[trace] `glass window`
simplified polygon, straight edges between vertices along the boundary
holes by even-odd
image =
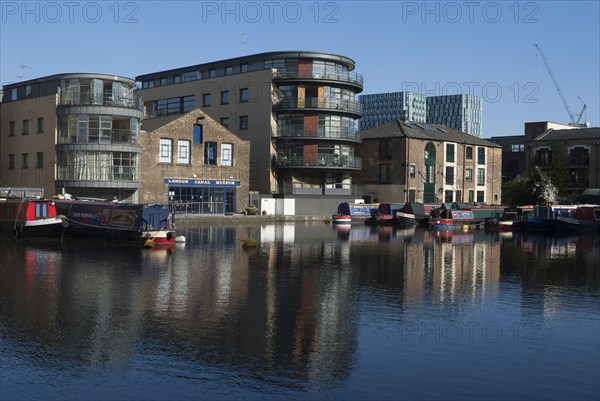
[[[224,117],[220,119],[220,121],[221,125],[227,128],[229,128],[229,119],[228,117]]]
[[[13,170],[15,167],[15,155],[13,154],[9,154],[8,163],[8,168],[9,170]]]
[[[22,155],[22,159],[21,168],[24,169],[28,169],[28,158],[29,154],[27,153],[23,153]]]
[[[36,155],[36,168],[42,168],[44,167],[44,163],[43,152],[37,152]]]
[[[160,138],[160,144],[159,142],[160,149],[159,163],[172,163],[172,139],[164,138]]]
[[[29,120],[22,120],[22,135],[28,135],[29,133]]]
[[[391,181],[391,164],[387,163],[383,164],[380,164],[379,175],[379,183],[384,184],[390,183]]]
[[[447,166],[446,168],[446,172],[445,183],[448,185],[454,185],[454,167]]]
[[[198,72],[196,71],[188,71],[190,72],[185,72],[183,75],[183,79],[184,81],[188,81],[197,80],[198,78]]]
[[[9,124],[9,131],[8,136],[14,136],[15,134],[15,121],[10,121]]]
[[[477,191],[477,202],[482,203],[485,201],[484,192],[485,191]]]
[[[379,157],[381,160],[386,159],[390,159],[392,158],[391,149],[392,141],[390,140],[386,139],[384,140],[380,140],[379,143]]]
[[[249,68],[248,63],[244,63],[240,65],[240,70],[243,74],[244,73],[249,71]]]
[[[444,202],[449,203],[453,202],[453,196],[454,194],[452,190],[446,190],[445,193],[445,198]]]
[[[43,133],[44,131],[44,119],[43,117],[39,117],[38,119],[37,117],[37,129],[36,133]]]
[[[249,99],[248,88],[241,88],[240,91],[240,102],[248,102]]]
[[[468,202],[469,202],[473,203],[475,200],[475,191],[473,190],[469,190],[468,197]]]
[[[229,91],[221,91],[221,104],[224,105],[229,104]]]
[[[203,94],[203,107],[207,107],[211,105],[211,100],[212,98],[210,93],[207,93]]]
[[[480,164],[485,164],[485,154],[486,149],[483,147],[479,147],[477,148],[478,154],[478,159],[477,163]]]
[[[446,162],[452,163],[455,162],[455,145],[453,144],[446,144]]]
[[[416,165],[412,164],[409,167],[409,177],[412,178],[416,178]]]
[[[246,115],[242,116],[240,116],[239,119],[240,126],[239,127],[240,130],[247,130],[248,128],[248,116]]]
[[[467,160],[473,160],[473,147],[471,146],[467,146],[465,150],[466,154],[466,156],[465,156]]]
[[[206,143],[205,141],[204,156],[204,164],[207,165],[216,165],[217,163],[216,153],[217,149],[217,143],[215,142],[211,142],[207,141]]]
[[[185,113],[190,111],[194,109],[195,105],[195,96],[193,95],[189,95],[191,96],[186,96],[182,98],[182,106],[183,104],[182,112]]]
[[[225,166],[230,167],[233,165],[233,144],[229,143],[225,143],[221,144],[221,166]]]
[[[186,140],[178,140],[178,164],[190,164],[190,141]]]
[[[472,168],[467,168],[465,171],[465,180],[468,182],[472,182],[472,175],[473,171]]]
[[[210,69],[209,72],[209,77],[212,78],[216,77],[216,69],[212,68],[214,69]]]
[[[233,74],[233,67],[231,66],[226,66],[225,69],[225,75],[229,75]]]
[[[524,144],[512,144],[511,147],[511,152],[524,152]]]
[[[485,169],[481,168],[478,168],[477,171],[477,185],[481,186],[485,185]]]

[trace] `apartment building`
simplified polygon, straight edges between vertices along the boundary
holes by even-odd
[[[331,199],[332,203],[352,195],[353,175],[361,170],[361,159],[355,155],[355,146],[361,143],[356,131],[357,121],[362,115],[361,107],[354,97],[363,89],[363,76],[353,72],[356,63],[350,58],[330,53],[295,51],[280,51],[251,55],[140,75],[136,79],[141,87],[137,92],[144,100],[146,122],[151,123],[152,119],[186,113],[197,106],[208,116],[227,128],[241,139],[250,143],[249,186],[251,193],[266,197],[282,197],[304,199],[301,204],[310,210],[296,209],[296,213],[311,212],[311,200]]]
[[[501,191],[502,151],[501,146],[445,126],[396,120],[386,124],[361,132],[362,142],[356,153],[364,159],[360,185],[364,185],[364,191],[374,199],[396,202],[413,201],[427,203],[456,202],[476,202],[490,204],[501,204]]]
[[[137,193],[140,186],[140,163],[139,126],[143,114],[141,101],[134,95],[135,81],[129,78],[106,74],[68,73],[34,79],[4,86],[0,114],[0,180],[4,186],[43,188],[46,197],[56,193],[67,192],[77,196],[126,199],[137,202]]]

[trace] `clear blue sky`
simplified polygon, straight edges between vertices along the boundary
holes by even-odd
[[[577,95],[587,104],[586,120],[593,126],[600,126],[600,1],[458,1],[454,2],[420,1],[171,1],[75,1],[26,2],[1,0],[0,5],[0,83],[5,84],[53,74],[67,72],[95,72],[134,77],[141,74],[260,52],[283,50],[311,50],[337,53],[353,58],[357,65],[356,71],[365,76],[364,94],[415,89],[428,95],[470,93],[483,97],[483,137],[522,134],[524,122],[545,120],[568,123],[570,119],[550,76],[532,44],[539,43],[550,62],[574,114],[579,114],[583,105]]]

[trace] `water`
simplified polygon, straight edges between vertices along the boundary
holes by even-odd
[[[92,241],[15,241],[10,238],[0,238],[0,400],[60,399],[64,400],[185,399],[229,400],[233,399],[512,400],[585,400],[600,399],[600,236],[555,237],[477,232],[437,235],[422,229],[402,230],[362,226],[338,227],[318,222],[256,225],[215,223],[181,227],[188,243],[168,250],[146,250]],[[258,239],[258,248],[242,249],[243,239]]]

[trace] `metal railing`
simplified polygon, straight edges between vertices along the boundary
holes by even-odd
[[[138,172],[136,167],[132,166],[96,166],[88,164],[84,165],[75,165],[71,164],[66,166],[62,165],[58,166],[58,180],[77,181],[124,181],[129,182],[134,181],[138,181]]]
[[[304,108],[323,109],[338,110],[347,111],[355,114],[362,115],[362,105],[358,102],[351,100],[342,100],[318,98],[306,98],[303,102],[299,102],[297,98],[284,98],[273,107],[281,110],[292,109],[300,109]]]
[[[58,142],[60,144],[109,144],[132,145],[138,145],[138,136],[136,131],[117,129],[108,130],[102,129],[88,129],[86,135],[74,133],[72,132],[65,135],[59,135]]]
[[[364,79],[362,75],[354,72],[335,72],[331,73],[327,72],[323,73],[311,72],[300,72],[296,70],[283,70],[285,71],[277,70],[274,76],[275,79],[295,79],[324,80],[345,82],[353,84],[358,86],[363,87]]]
[[[114,93],[110,90],[105,90],[99,94],[95,94],[90,91],[89,87],[77,87],[75,88],[71,88],[61,91],[59,99],[59,105],[80,106],[92,105],[101,106],[114,106],[132,108],[143,110],[143,103],[140,97],[123,95],[118,93]]]
[[[291,154],[290,156],[282,155],[275,156],[273,159],[273,164],[277,167],[311,167],[334,168],[343,168],[362,169],[362,158],[353,156],[325,154],[317,154],[316,158],[305,157],[301,154]]]
[[[333,139],[340,139],[359,140],[357,132],[354,128],[338,128],[318,127],[316,131],[312,131],[303,127],[285,127],[279,126],[274,134],[277,137],[291,137],[295,138],[306,137],[311,137]]]

